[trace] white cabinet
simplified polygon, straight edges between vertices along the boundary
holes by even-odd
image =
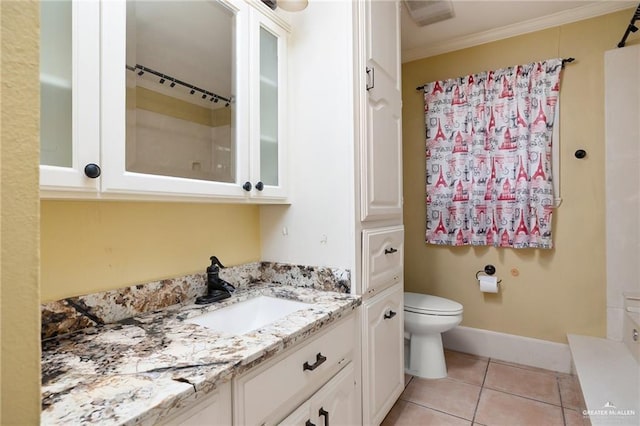
[[[350,426],[360,424],[358,410],[359,391],[353,363],[350,363],[308,400],[278,424],[284,425],[317,426],[339,425]]]
[[[50,166],[43,160],[41,186],[44,198],[80,197],[79,189],[92,198],[262,202],[278,203],[287,202],[287,136],[285,129],[286,72],[288,25],[261,2],[245,0],[216,0],[205,2],[169,2],[73,0],[74,53],[69,59],[72,70],[73,115],[63,120],[65,129],[43,126],[43,139],[73,139],[66,149],[73,160],[62,166]],[[99,175],[91,179],[83,173],[89,162],[99,166]],[[56,110],[43,101],[44,115],[53,117]],[[53,52],[61,50],[52,45]],[[74,177],[62,179],[65,174]]]
[[[404,335],[403,294],[403,285],[400,283],[372,298],[367,300],[363,306],[363,380],[363,423],[369,425],[380,424],[404,389],[404,372],[403,339]]]
[[[186,407],[169,416],[160,420],[158,424],[176,426],[199,426],[203,425],[220,426],[228,426],[232,424],[232,415],[231,382],[226,382],[213,391],[201,397],[196,393],[193,398],[194,400],[189,400],[182,403]],[[199,402],[196,398],[200,398]]]
[[[363,306],[363,418],[365,424],[380,424],[404,389],[404,355],[403,275],[404,261],[402,214],[402,163],[400,21],[400,1],[375,1],[363,0],[360,12],[361,59],[365,82],[366,97],[360,103],[364,119],[360,139],[360,216],[362,232],[362,293],[365,300]]]
[[[365,38],[364,47],[364,56],[366,71],[366,105],[364,138],[361,142],[361,221],[389,219],[402,219],[402,138],[401,113],[402,107],[401,94],[400,1],[364,1],[363,29]]]
[[[356,315],[351,315],[318,336],[298,347],[286,352],[274,360],[252,370],[234,380],[234,425],[277,424],[314,395],[339,372],[350,365],[353,373],[352,362],[359,353],[358,336],[356,325]],[[335,401],[329,401],[327,396],[321,396],[319,400],[336,413],[341,413],[349,418],[360,418],[359,398],[348,392],[349,398],[356,398],[355,402],[351,401],[346,408]],[[351,390],[355,387],[359,390],[359,383],[354,384],[355,378],[351,373]],[[341,393],[343,384],[337,387]]]
[[[99,111],[99,62],[100,42],[98,29],[100,22],[100,4],[96,1],[68,1],[42,2],[41,9],[40,86],[41,90],[41,136],[40,185],[43,190],[61,190],[78,193],[95,193],[99,187],[99,179],[90,179],[84,171],[86,165],[100,163],[99,144],[100,134]]]

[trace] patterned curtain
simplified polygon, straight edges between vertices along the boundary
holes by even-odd
[[[427,210],[426,243],[443,245],[483,245],[519,248],[552,248],[551,228],[554,197],[551,169],[552,137],[556,105],[559,95],[562,58],[539,62],[430,83],[424,86],[426,129],[426,200]]]

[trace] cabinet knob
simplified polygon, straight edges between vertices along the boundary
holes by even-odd
[[[249,191],[252,189],[252,184],[248,181],[244,183],[242,187],[244,190],[248,192]]]
[[[383,250],[385,255],[390,254],[396,253],[398,250],[392,247],[388,249]]]
[[[101,175],[101,171],[100,167],[96,164],[92,163],[90,163],[85,166],[84,171],[85,175],[90,178],[94,179],[100,176]]]
[[[256,183],[255,187],[258,191],[262,191],[264,189],[264,185],[262,181],[260,181]]]

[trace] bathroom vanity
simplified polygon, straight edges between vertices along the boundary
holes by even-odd
[[[85,422],[99,422],[103,424],[201,424],[204,418],[210,424],[276,424],[289,415],[318,424],[318,416],[345,423],[360,423],[359,336],[359,296],[278,284],[258,283],[239,287],[232,297],[216,304],[204,306],[189,304],[146,313],[112,324],[91,328],[43,340],[42,424],[79,424]],[[250,300],[259,296],[295,300],[308,306],[254,330],[240,334],[222,332],[187,321]]]

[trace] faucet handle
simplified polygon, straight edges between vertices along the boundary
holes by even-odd
[[[211,263],[210,267],[212,267],[217,266],[221,268],[225,268],[216,256],[212,256],[210,257]]]

